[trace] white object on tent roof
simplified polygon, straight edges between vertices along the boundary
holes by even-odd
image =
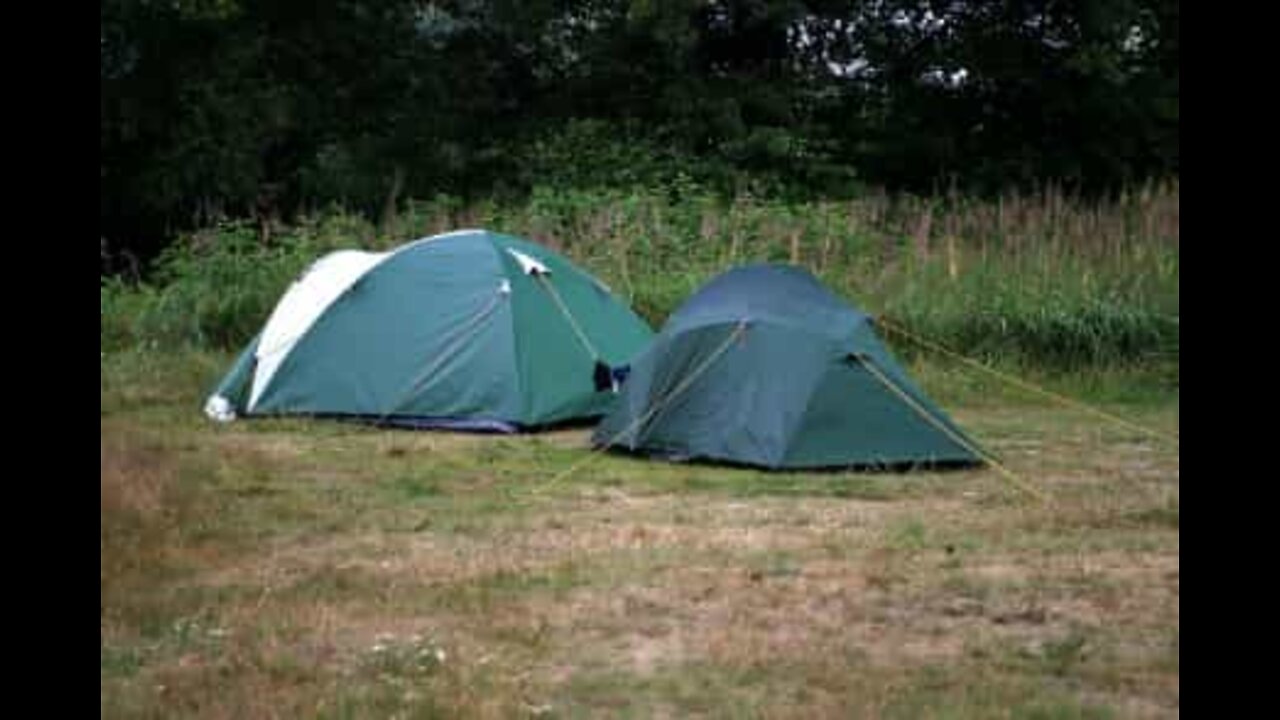
[[[506,248],[507,252],[511,254],[517,261],[520,265],[523,272],[528,275],[549,275],[550,271],[545,265],[533,258],[525,254],[511,248]]]

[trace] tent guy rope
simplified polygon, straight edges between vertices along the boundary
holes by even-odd
[[[562,314],[568,321],[578,338],[593,360],[599,361],[602,357],[584,332],[574,316],[563,301],[555,287],[547,278],[546,273],[536,273],[534,276],[547,291]]]
[[[1016,487],[1045,503],[1051,502],[1049,496],[1015,473],[996,459],[992,454],[980,448],[941,422],[886,376],[870,360],[859,358],[860,365],[867,370],[882,384],[925,420],[958,444],[982,458],[1002,476]]]
[[[549,488],[574,474],[604,454],[618,439],[632,432],[645,423],[673,401],[707,371],[714,362],[718,360],[743,333],[747,325],[747,320],[741,320],[735,326],[733,330],[716,350],[709,356],[691,374],[686,376],[679,384],[657,402],[646,412],[634,420],[613,436],[593,450],[587,455],[535,489],[535,492],[544,492]]]
[[[1167,433],[1140,425],[1082,402],[1048,390],[1016,377],[997,370],[977,360],[968,357],[939,343],[922,337],[886,320],[882,316],[875,319],[875,323],[921,345],[949,356],[1023,389],[1054,400],[1060,403],[1105,419],[1131,430],[1139,432],[1150,437],[1170,442],[1176,446],[1179,441],[1177,434]]]

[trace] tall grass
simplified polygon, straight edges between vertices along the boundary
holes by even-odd
[[[260,327],[283,292],[297,275],[320,255],[338,248],[367,245],[373,229],[356,217],[337,211],[297,225],[266,245],[260,242],[254,226],[249,223],[228,223],[180,239],[161,254],[149,282],[131,285],[117,278],[105,278],[101,287],[101,342],[104,352],[136,347],[174,349],[178,348],[227,349],[247,341]]]
[[[461,227],[483,227],[529,237],[562,251],[604,280],[657,326],[704,281],[733,265],[764,260],[803,264],[855,304],[915,332],[989,360],[1061,368],[1162,363],[1176,370],[1178,347],[1179,190],[1176,184],[1145,187],[1106,203],[1083,203],[1053,190],[986,201],[955,195],[922,198],[870,195],[853,201],[790,203],[744,196],[725,201],[689,183],[677,182],[666,188],[640,191],[538,191],[522,204],[462,203],[450,196],[414,202],[382,229],[338,211],[307,220],[276,235],[271,245],[261,246],[248,226],[228,225],[181,240],[161,260],[153,279],[140,287],[108,282],[102,289],[104,350],[129,346],[228,348],[249,339],[292,278],[321,253],[339,247],[386,248],[420,236]]]

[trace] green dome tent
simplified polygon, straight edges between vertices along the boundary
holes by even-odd
[[[421,239],[385,253],[342,250],[319,258],[284,294],[260,334],[249,344],[205,404],[206,414],[219,420],[262,415],[302,415],[350,417],[398,425],[512,432],[605,414],[616,397],[618,371],[643,349],[653,335],[647,324],[613,296],[602,283],[551,250],[515,237],[481,230],[465,230]]]
[[[836,297],[808,272],[793,266],[766,264],[734,269],[709,282],[672,316],[649,348],[636,360],[614,408],[594,431],[594,444],[678,460],[705,460],[777,468],[977,464],[976,446],[912,382],[878,338],[870,318]]]

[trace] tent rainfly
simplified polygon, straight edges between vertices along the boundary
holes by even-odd
[[[483,230],[464,230],[417,240],[385,253],[341,250],[318,259],[284,294],[260,334],[247,346],[205,404],[205,413],[223,422],[241,416],[292,415],[348,417],[395,425],[513,432],[603,415],[612,405],[625,367],[652,338],[652,329],[601,282],[549,249],[519,238]]]
[[[777,263],[740,267],[713,279],[678,309],[646,351],[637,358],[612,412],[595,428],[594,444],[676,460],[701,460],[758,466],[773,469],[978,464],[977,446],[912,382],[877,336],[872,319],[834,295],[806,270]]]

